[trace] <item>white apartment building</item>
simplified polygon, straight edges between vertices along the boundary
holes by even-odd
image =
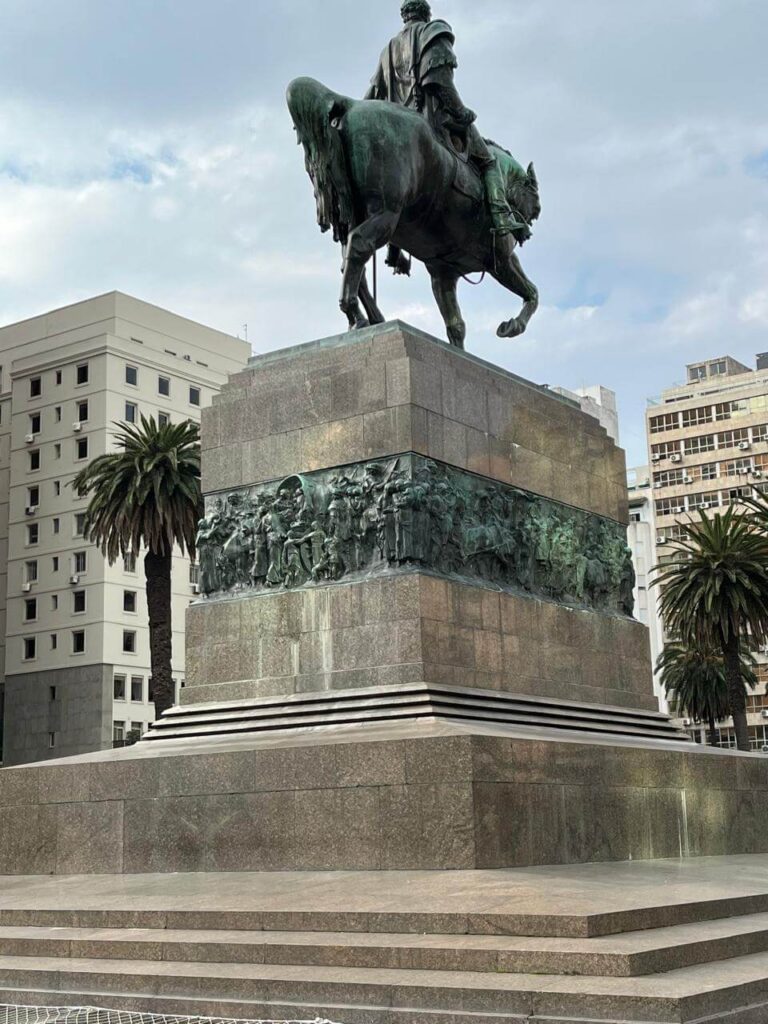
[[[75,474],[93,458],[114,449],[115,422],[138,422],[141,414],[171,421],[196,420],[229,376],[244,366],[251,352],[247,343],[116,291],[0,328],[0,665],[4,687],[3,761],[6,765],[77,754],[123,742],[131,732],[144,731],[155,715],[150,692],[150,663],[143,565],[120,562],[110,566],[99,550],[83,539],[83,514],[87,504],[70,487]],[[184,612],[195,594],[195,567],[179,554],[173,565],[173,667],[177,688],[184,686]]]
[[[647,431],[655,521],[655,562],[660,564],[675,557],[672,543],[682,537],[681,525],[703,510],[721,511],[755,489],[766,490],[768,477],[768,354],[758,355],[755,371],[727,355],[686,366],[686,383],[670,387],[648,404]],[[757,652],[759,685],[747,701],[751,748],[768,751],[768,651]],[[732,727],[727,722],[721,726],[722,745],[735,745]],[[705,742],[705,728],[689,723],[696,738]]]
[[[649,628],[651,655],[654,668],[654,692],[659,702],[660,711],[668,713],[668,702],[655,670],[656,662],[663,648],[663,629],[658,604],[659,598],[658,589],[652,586],[652,570],[656,563],[656,535],[651,474],[648,466],[627,469],[629,513],[628,544],[631,550],[636,576],[634,592],[635,602],[635,617]]]

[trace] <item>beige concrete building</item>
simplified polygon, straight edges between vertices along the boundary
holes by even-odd
[[[699,510],[721,510],[757,488],[768,485],[768,354],[759,355],[754,371],[728,355],[687,366],[686,383],[669,388],[648,405],[647,430],[656,526],[655,549],[658,564],[673,557],[670,544],[683,535],[679,523]],[[768,657],[759,652],[759,687],[749,699],[751,743],[755,749],[768,749],[768,699],[765,694],[768,677]],[[732,729],[725,724],[722,729],[723,743],[733,744]]]
[[[109,565],[99,551],[83,539],[83,515],[87,501],[74,495],[70,482],[87,461],[113,448],[114,424],[148,415],[171,421],[198,418],[230,374],[243,368],[251,352],[247,343],[115,291],[0,329],[0,663],[4,670],[4,764],[12,764],[100,749],[123,741],[131,730],[144,730],[153,717],[146,604],[142,563]],[[173,565],[173,667],[177,688],[184,684],[184,614],[195,593],[195,567],[179,554]]]

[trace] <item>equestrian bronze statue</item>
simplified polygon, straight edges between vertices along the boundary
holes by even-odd
[[[426,265],[450,343],[462,348],[466,332],[457,297],[458,279],[475,272],[488,273],[524,301],[520,315],[500,324],[497,335],[507,339],[522,334],[538,305],[538,291],[523,271],[515,249],[531,237],[531,226],[540,214],[538,184],[532,164],[525,171],[505,149],[479,135],[474,113],[463,105],[454,81],[456,61],[453,32],[446,22],[432,19],[427,0],[408,0],[402,5],[403,29],[385,48],[365,100],[356,100],[337,94],[309,77],[297,79],[288,86],[288,104],[314,187],[320,228],[332,231],[345,250],[341,304],[351,330],[385,321],[366,283],[365,266],[378,249],[388,246],[387,264],[397,273],[409,273],[408,253]]]

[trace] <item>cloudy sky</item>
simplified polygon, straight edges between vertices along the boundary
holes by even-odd
[[[0,0],[0,324],[116,288],[235,334],[247,323],[253,348],[262,351],[336,333],[345,326],[337,308],[338,253],[315,226],[312,194],[284,103],[285,84],[296,75],[309,74],[352,96],[364,92],[381,48],[400,23],[396,0]],[[524,265],[542,294],[542,308],[523,340],[499,341],[494,328],[519,308],[494,282],[461,289],[471,351],[539,382],[572,387],[599,382],[617,390],[630,463],[644,461],[643,415],[646,399],[682,377],[684,363],[728,352],[748,362],[768,347],[768,2],[752,0],[434,0],[435,13],[451,22],[457,35],[458,87],[484,132],[507,145],[522,162],[536,162],[545,209],[534,239],[523,251]],[[380,293],[385,313],[441,334],[425,272],[419,267],[411,280],[384,278]]]

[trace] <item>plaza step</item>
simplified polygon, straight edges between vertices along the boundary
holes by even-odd
[[[768,913],[737,918],[628,933],[602,938],[544,938],[496,935],[422,934],[139,928],[18,927],[0,926],[0,956],[129,960],[171,962],[268,964],[420,970],[581,975],[612,977],[641,976],[768,951]]]
[[[163,962],[136,959],[104,960],[90,958],[0,957],[0,1001],[21,1003],[21,993],[35,993],[34,1000],[43,1005],[108,1005],[111,999],[129,997],[146,1012],[159,1012],[163,1000],[181,999],[188,1014],[217,1015],[223,1003],[247,1005],[247,1012],[230,1009],[226,1016],[275,1016],[275,1006],[291,1006],[293,1017],[320,1016],[350,1024],[419,1024],[426,1020],[454,1023],[458,1016],[496,1016],[508,1021],[577,1021],[588,1024],[622,1021],[661,1024],[702,1024],[727,1017],[729,1024],[756,1024],[768,1017],[768,953],[726,960],[716,966],[700,965],[642,978],[575,977],[566,975],[522,974],[223,963]]]
[[[271,910],[229,909],[215,910],[147,909],[79,909],[31,907],[0,908],[0,930],[19,928],[84,929],[154,929],[197,932],[201,929],[220,932],[284,932],[419,935],[460,935],[556,938],[593,938],[738,919],[746,921],[768,916],[768,891],[720,898],[684,901],[646,902],[639,906],[599,912],[560,912],[462,911],[451,912],[441,908],[432,913],[414,909],[411,913],[395,909],[353,909],[354,898],[330,910],[289,909]]]

